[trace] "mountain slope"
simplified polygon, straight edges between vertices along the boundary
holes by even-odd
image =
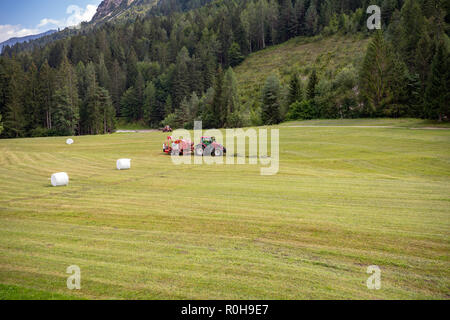
[[[122,2],[122,0],[105,0],[98,6],[97,11],[92,20],[94,21],[98,21],[110,16],[117,7],[119,7]]]
[[[147,15],[169,15],[175,12],[182,12],[198,8],[208,4],[214,0],[104,0],[99,6],[96,14],[90,22],[82,22],[80,28],[67,28],[63,30],[49,34],[43,34],[34,40],[30,40],[25,43],[20,43],[15,50],[17,52],[31,50],[36,47],[42,47],[55,41],[64,39],[79,34],[85,34],[91,32],[97,27],[107,22],[124,22],[128,21],[131,23],[138,17],[143,17]]]
[[[175,12],[182,12],[201,7],[213,1],[214,0],[104,0],[99,6],[95,15],[89,24],[96,25],[105,22],[115,22],[130,19],[134,20],[137,17],[144,16],[153,9],[156,9],[152,14],[159,15],[168,15]]]
[[[124,16],[127,17],[135,16],[144,14],[157,4],[159,0],[104,0],[99,6],[96,13],[91,21],[92,25],[93,24],[110,21],[114,19],[120,18]]]
[[[321,74],[335,74],[348,65],[352,65],[357,66],[363,57],[369,40],[367,39],[362,39],[357,36],[335,36],[326,38],[310,38],[298,37],[279,45],[251,54],[242,64],[235,68],[236,75],[242,103],[250,102],[261,97],[261,91],[269,74],[275,74],[279,77],[281,82],[286,86],[292,72],[298,72],[306,85],[307,77],[314,66]]]
[[[27,36],[23,37],[17,37],[9,39],[1,43],[0,44],[0,52],[2,51],[3,47],[8,46],[8,45],[11,46],[15,45],[17,43],[21,43],[38,39],[54,33],[58,31],[56,30],[50,30],[46,32],[40,34]]]

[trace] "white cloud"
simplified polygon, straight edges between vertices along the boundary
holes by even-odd
[[[79,24],[82,22],[86,22],[91,20],[95,14],[97,9],[97,5],[88,4],[85,9],[83,9],[76,5],[72,5],[67,8],[67,14],[70,14],[66,21],[66,25],[67,27],[80,25]]]
[[[42,19],[36,28],[24,28],[20,25],[0,25],[0,43],[14,37],[20,37],[42,33],[52,28],[59,28],[63,29],[67,27],[76,27],[82,22],[87,22],[91,20],[95,14],[98,6],[99,0],[97,0],[98,4],[88,4],[85,9],[75,5],[71,5],[67,7],[66,13],[68,17],[60,20],[56,19],[46,18]]]
[[[78,26],[82,22],[86,22],[90,21],[95,14],[98,6],[99,5],[89,4],[85,7],[87,8],[82,8],[76,5],[72,5],[68,6],[66,12],[69,16],[67,18],[60,20],[52,19],[48,18],[42,19],[38,27],[42,27],[45,26],[50,25],[54,27],[62,28]]]
[[[42,19],[40,23],[40,24],[36,27],[41,28],[48,25],[59,25],[60,23],[60,21],[54,19],[50,19],[44,18],[46,19]]]
[[[0,42],[2,42],[15,37],[22,37],[34,34],[38,34],[39,33],[39,29],[32,29],[24,28],[20,25],[0,25]]]

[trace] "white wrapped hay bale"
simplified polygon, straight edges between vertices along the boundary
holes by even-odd
[[[51,178],[51,182],[52,186],[57,187],[64,186],[68,186],[69,182],[69,177],[67,173],[61,172],[63,173],[57,173],[53,174]]]
[[[131,159],[120,159],[118,160],[117,161],[117,169],[120,170],[129,170],[131,167]]]
[[[72,145],[74,142],[74,140],[72,139],[67,139],[66,142],[67,145]]]

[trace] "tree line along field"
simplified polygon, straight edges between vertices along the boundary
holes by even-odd
[[[160,151],[165,135],[159,132],[76,137],[74,146],[66,146],[64,138],[43,138],[0,141],[0,240],[0,299],[32,298],[37,299],[405,299],[449,299],[449,259],[450,130],[410,130],[431,125],[418,120],[369,120],[294,122],[280,125],[280,173],[275,176],[260,176],[260,166],[176,166]],[[77,264],[81,269],[81,291],[71,291],[66,288],[66,268]],[[378,291],[368,290],[366,268],[377,264],[382,270],[382,288]],[[71,180],[68,188],[51,188],[49,180],[51,173],[67,171]],[[132,158],[132,171],[115,171],[115,160],[122,157]],[[357,126],[391,126],[387,128],[350,128]]]
[[[2,138],[13,138],[114,133],[117,120],[158,128],[169,125],[173,128],[193,128],[194,120],[202,120],[205,128],[236,128],[276,124],[292,120],[394,117],[409,117],[445,121],[449,119],[449,72],[448,3],[428,0],[384,1],[381,5],[381,30],[369,30],[367,23],[371,19],[368,0],[341,1],[321,0],[241,0],[237,1],[176,0],[157,5],[143,15],[150,7],[148,1],[136,3],[131,7],[120,6],[108,16],[109,23],[100,23],[95,27],[84,24],[79,31],[65,32],[42,41],[5,47],[0,57],[0,121]]]

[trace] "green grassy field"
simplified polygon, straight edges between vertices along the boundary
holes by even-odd
[[[423,122],[409,119],[407,126],[399,120],[348,120],[345,125],[389,125],[403,128],[296,127],[303,123],[285,124],[280,127],[280,173],[275,176],[260,176],[260,166],[174,166],[168,156],[161,154],[164,133],[115,134],[107,136],[76,137],[74,146],[65,146],[65,138],[44,138],[0,141],[0,299],[323,299],[450,299],[450,130],[410,130]],[[79,265],[82,273],[81,291],[71,291],[66,288],[66,268],[71,265]],[[378,291],[367,290],[366,267],[377,264],[382,270],[382,288]],[[51,173],[66,171],[72,179],[68,188],[51,188],[49,180]],[[115,171],[115,160],[123,157],[133,158],[132,171]],[[315,121],[304,125],[343,125],[340,121]]]

